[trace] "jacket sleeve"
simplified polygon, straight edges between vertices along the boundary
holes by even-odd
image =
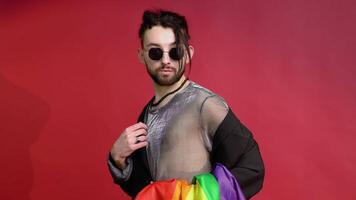
[[[126,161],[127,165],[125,169],[121,169],[117,167],[115,162],[110,153],[109,154],[107,162],[109,169],[111,175],[114,180],[114,182],[120,183],[121,182],[127,181],[132,171],[132,160],[130,156]]]
[[[126,193],[133,198],[146,186],[152,181],[152,179],[148,170],[145,166],[144,159],[143,159],[145,155],[145,148],[141,148],[141,149],[135,151],[131,156],[133,165],[132,166],[132,172],[129,177],[126,181],[122,181],[119,179],[115,179],[114,177],[114,182],[119,185],[123,190]]]
[[[226,166],[236,178],[240,185],[247,199],[251,198],[254,195],[261,190],[263,184],[265,169],[264,171],[264,166],[258,146],[251,133],[236,117],[229,108],[227,115],[217,129],[214,136],[211,157],[213,163],[217,162]]]

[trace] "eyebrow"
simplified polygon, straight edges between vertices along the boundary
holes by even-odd
[[[160,47],[161,45],[157,43],[149,43],[147,46],[147,47],[156,46]],[[172,46],[176,44],[177,43],[173,42],[168,45],[171,46]]]

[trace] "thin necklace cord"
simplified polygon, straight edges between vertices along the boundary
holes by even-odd
[[[187,77],[181,84],[178,88],[168,93],[161,98],[159,100],[157,103],[153,103],[153,100],[151,106],[155,106],[154,107],[158,105],[167,97],[172,94],[173,94],[181,89],[187,81],[188,79]]]

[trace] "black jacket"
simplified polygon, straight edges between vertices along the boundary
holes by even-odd
[[[251,133],[237,118],[230,109],[227,115],[217,129],[213,139],[213,146],[210,156],[212,164],[217,162],[222,164],[227,167],[236,178],[242,189],[247,199],[251,197],[261,190],[264,178],[264,166],[258,146]],[[133,163],[133,167],[132,172],[128,180],[123,182],[114,178],[114,182],[120,185],[123,190],[129,195],[134,198],[140,191],[152,181],[152,178],[148,166],[148,164],[145,147],[135,151],[131,156]],[[143,121],[146,108],[146,106],[139,117],[138,121]]]

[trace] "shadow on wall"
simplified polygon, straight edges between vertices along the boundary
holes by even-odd
[[[0,167],[1,176],[0,181],[0,199],[13,200],[18,199],[25,200],[29,200],[33,182],[33,172],[30,151],[31,145],[35,142],[49,117],[49,105],[41,98],[30,93],[24,89],[13,84],[4,78],[0,71],[0,134],[1,138],[0,153],[1,164]]]

